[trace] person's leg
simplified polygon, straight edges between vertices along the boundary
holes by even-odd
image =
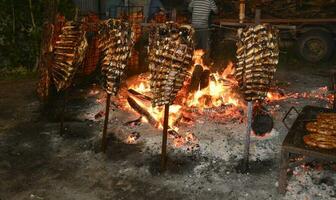
[[[206,63],[207,63],[208,60],[209,62],[210,52],[210,45],[209,30],[207,29],[203,29],[201,32],[201,48],[205,51],[205,55],[203,56]]]
[[[195,48],[196,49],[201,49],[202,47],[202,38],[201,31],[197,29],[196,29],[194,34]]]

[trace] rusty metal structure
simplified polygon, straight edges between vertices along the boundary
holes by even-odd
[[[308,122],[316,120],[318,113],[326,113],[335,112],[331,109],[322,108],[311,106],[306,106],[299,114],[296,110],[298,116],[294,123],[290,129],[285,139],[282,144],[281,151],[281,157],[279,179],[279,192],[283,194],[286,192],[287,178],[287,172],[289,168],[292,168],[308,161],[317,160],[322,160],[336,162],[336,149],[323,149],[306,145],[304,141],[304,136],[308,135],[309,131],[306,129],[306,125]],[[301,157],[305,159],[294,160],[292,163],[293,158]]]

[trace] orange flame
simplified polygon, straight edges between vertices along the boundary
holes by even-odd
[[[177,129],[176,124],[183,116],[183,111],[192,108],[201,114],[204,109],[220,108],[222,106],[232,105],[233,106],[222,111],[222,114],[226,116],[233,116],[241,115],[238,109],[242,108],[244,105],[237,94],[233,89],[237,84],[237,83],[233,77],[234,70],[234,66],[231,61],[222,73],[217,72],[213,73],[210,73],[208,86],[202,89],[198,89],[197,91],[187,94],[187,88],[185,83],[181,91],[186,93],[186,95],[182,95],[181,99],[175,102],[179,102],[170,106],[169,127],[175,130]],[[150,94],[149,75],[142,75],[139,80],[135,81],[128,86],[131,88],[142,94]],[[153,108],[149,102],[147,104],[137,101],[138,104],[145,107],[154,119],[159,122],[158,127],[162,129],[164,113],[164,109],[161,107],[157,107]],[[201,65],[204,70],[209,68],[204,65],[203,59],[204,51],[202,50],[195,50],[193,58],[194,65]]]

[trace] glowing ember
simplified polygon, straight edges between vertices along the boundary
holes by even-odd
[[[326,101],[330,103],[332,103],[333,99],[333,94],[328,93],[328,91],[327,87],[320,87],[320,88],[308,92],[296,93],[288,93],[285,95],[275,91],[270,91],[267,95],[267,101],[271,102],[274,101],[280,101],[280,100],[293,98],[294,99],[304,98],[315,99]]]
[[[200,65],[207,68],[204,64],[203,62],[203,58],[202,58],[205,53],[202,49],[201,49],[194,51],[193,59],[194,65],[194,66],[196,65]]]
[[[175,102],[175,104],[170,106],[169,127],[175,130],[177,129],[176,124],[183,121],[184,115],[188,115],[187,118],[192,119],[188,113],[192,112],[201,114],[210,109],[215,109],[215,113],[221,117],[226,117],[231,119],[234,116],[241,115],[240,109],[244,107],[244,103],[240,99],[239,95],[235,91],[235,87],[237,86],[237,82],[233,79],[234,67],[231,61],[222,73],[217,72],[213,73],[210,73],[208,86],[193,92],[188,92],[188,83],[190,79],[187,80],[182,89]],[[139,79],[130,83],[129,88],[134,90],[141,94],[150,96],[149,74],[143,74]],[[157,107],[153,108],[150,103],[150,101],[145,102],[141,100],[137,100],[138,104],[146,108],[153,118],[159,121],[158,128],[162,128],[163,120],[163,115],[164,109],[161,107]],[[204,50],[196,50],[193,58],[194,64],[190,72],[191,74],[195,65],[201,65],[205,69],[210,69],[204,65],[202,57],[204,54]]]
[[[227,74],[211,73],[210,78],[209,85],[205,88],[200,90],[200,89],[193,93],[190,93],[187,98],[186,105],[188,107],[197,107],[200,109],[218,107],[225,105],[234,105],[238,107],[244,104],[240,102],[239,97],[233,90],[235,85],[235,81],[227,78]],[[225,71],[231,73],[234,71]]]
[[[194,63],[189,72],[190,74],[189,78],[185,81],[184,86],[178,94],[174,104],[170,106],[169,127],[171,129],[170,136],[173,140],[173,146],[178,147],[185,146],[189,143],[197,143],[197,138],[191,133],[186,133],[185,137],[177,133],[179,123],[192,124],[196,117],[201,115],[214,121],[237,120],[241,121],[243,118],[243,110],[247,107],[237,91],[238,84],[233,75],[234,73],[234,65],[230,62],[224,71],[210,73],[209,78],[209,84],[204,88],[191,92],[189,92],[189,87],[192,73],[196,65],[202,66],[203,70],[209,70],[209,67],[205,66],[202,57],[205,51],[199,50],[194,52],[193,59]],[[163,107],[152,107],[151,102],[151,96],[149,80],[149,74],[142,74],[136,79],[128,81],[128,87],[140,95],[131,96],[136,102],[140,106],[145,109],[153,120],[142,118],[143,121],[155,121],[155,127],[162,129],[164,111]],[[277,88],[272,88],[267,95],[267,102],[279,101],[284,99],[293,98],[314,98],[332,101],[332,95],[327,95],[327,88],[325,87],[308,93],[297,93],[285,94]],[[135,142],[131,134],[127,140],[129,144]]]
[[[183,136],[180,135],[173,131],[170,131],[169,134],[170,137],[173,141],[173,145],[178,148],[183,146],[187,146],[191,148],[195,148],[193,147],[198,146],[198,139],[192,132],[188,132]]]
[[[140,138],[140,133],[136,132],[131,133],[127,138],[126,141],[127,144],[136,144],[138,139]]]

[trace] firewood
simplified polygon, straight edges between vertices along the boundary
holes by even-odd
[[[132,89],[128,89],[128,92],[131,94],[136,96],[141,99],[149,101],[152,101],[152,98],[148,96],[136,91],[137,90]]]
[[[207,70],[204,70],[201,76],[200,83],[200,89],[203,89],[209,86],[210,80],[209,82],[210,74],[210,70],[206,69]]]
[[[141,115],[143,116],[148,120],[149,124],[150,124],[155,127],[158,127],[159,123],[146,109],[146,108],[141,107],[133,98],[129,96],[127,99],[128,102],[131,107],[137,112]]]
[[[203,73],[203,67],[200,65],[196,65],[194,68],[191,78],[189,89],[189,92],[193,92],[197,91],[200,87],[201,77]]]

